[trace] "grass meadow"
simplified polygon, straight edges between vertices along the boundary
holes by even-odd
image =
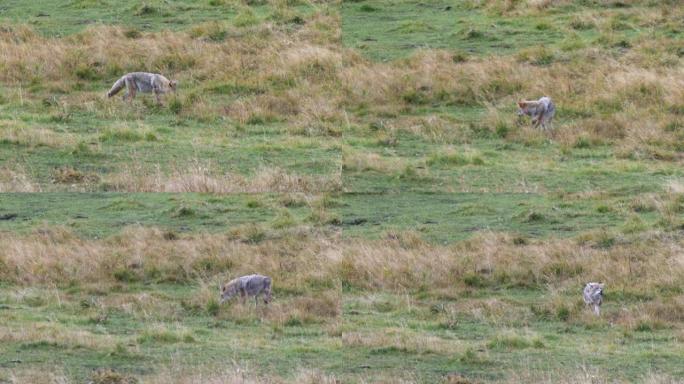
[[[684,372],[684,9],[678,1],[626,0],[363,0],[341,1],[260,0],[48,0],[38,2],[11,0],[0,3],[0,383],[85,383],[450,383],[681,383]],[[158,72],[179,81],[179,90],[158,107],[153,96],[141,94],[131,103],[104,96],[116,79],[130,71]],[[274,301],[269,305],[219,304],[218,285],[236,276],[258,272],[274,277]],[[516,100],[551,96],[558,107],[553,130],[542,133],[516,114]],[[581,300],[581,289],[590,280],[607,284],[601,317],[594,316]]]

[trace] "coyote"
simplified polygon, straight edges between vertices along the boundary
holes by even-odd
[[[128,99],[132,101],[137,92],[149,93],[154,92],[158,104],[161,104],[160,94],[176,91],[177,81],[170,80],[160,74],[149,73],[145,72],[133,72],[125,75],[116,81],[106,96],[110,98],[126,87],[128,91],[123,95],[124,100]]]
[[[555,114],[555,105],[549,97],[543,97],[536,101],[520,100],[518,103],[519,108],[517,112],[518,116],[527,115],[532,117],[532,123],[533,127],[538,128],[540,125],[545,130],[549,129],[553,118]]]
[[[245,303],[246,296],[255,296],[255,306],[258,302],[258,295],[263,293],[263,299],[265,304],[268,304],[271,300],[272,279],[270,277],[256,274],[236,278],[221,287],[221,298],[220,303],[222,304],[238,294],[240,295],[242,304]]]
[[[593,305],[594,312],[597,316],[600,315],[600,307],[602,303],[603,299],[603,291],[604,283],[589,282],[591,283],[587,283],[583,291],[583,296],[584,302],[588,305]]]

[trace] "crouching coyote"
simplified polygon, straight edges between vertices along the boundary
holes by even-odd
[[[125,75],[116,81],[107,94],[108,97],[112,97],[125,87],[128,88],[123,98],[131,100],[135,97],[136,92],[149,93],[154,93],[158,104],[161,104],[161,100],[160,95],[166,93],[176,91],[177,81],[170,80],[160,74],[149,73],[145,72],[133,72]]]
[[[603,293],[604,283],[591,282],[587,283],[583,291],[583,298],[585,303],[592,306],[595,314],[600,316],[600,307],[602,303],[603,299]]]
[[[243,305],[247,296],[255,296],[255,306],[258,302],[258,295],[263,293],[263,300],[265,304],[268,304],[271,300],[272,279],[270,277],[256,274],[236,278],[230,281],[221,287],[221,299],[220,303],[222,304],[238,294],[240,295]]]
[[[520,100],[518,103],[519,108],[517,112],[518,116],[527,115],[532,117],[532,123],[533,127],[537,128],[541,125],[544,130],[551,128],[551,121],[555,114],[555,105],[549,97],[543,97],[536,101]]]

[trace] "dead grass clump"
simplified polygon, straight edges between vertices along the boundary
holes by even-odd
[[[663,299],[655,300],[646,304],[644,309],[649,318],[675,325],[680,325],[684,323],[684,295],[680,295]]]
[[[455,316],[459,313],[467,313],[475,319],[499,326],[503,325],[508,326],[519,326],[524,324],[529,320],[530,316],[529,310],[498,299],[488,299],[486,300],[468,300],[458,304],[452,309]]]
[[[248,298],[244,305],[237,299],[219,306],[215,316],[242,324],[258,321],[266,321],[278,327],[294,327],[309,324],[316,324],[334,322],[341,313],[341,302],[340,291],[326,291],[311,295],[304,295],[291,299],[286,297],[278,298],[276,289],[273,301],[265,306],[261,300],[255,307],[255,298]]]
[[[326,374],[316,370],[302,368],[296,369],[293,377],[285,378],[275,375],[271,375],[265,376],[256,374],[248,369],[235,365],[226,369],[225,365],[195,371],[182,370],[174,366],[165,367],[159,370],[160,372],[145,376],[145,383],[156,384],[193,384],[197,383],[212,384],[284,384],[288,383],[307,384],[338,384],[339,380],[334,376]]]
[[[167,372],[159,373],[146,378],[146,383],[157,384],[191,384],[195,383],[218,384],[260,384],[271,383],[271,380],[261,379],[255,375],[250,375],[240,369],[236,369],[233,371],[222,368],[223,372],[191,373],[193,372],[179,372],[175,369],[169,368]]]
[[[368,152],[363,152],[353,151],[347,148],[343,153],[343,169],[346,171],[357,171],[362,172],[371,171],[375,171],[383,173],[395,173],[399,172],[406,167],[405,161],[402,159],[384,157],[376,153]]]
[[[201,278],[217,276],[230,270],[230,275],[248,274],[257,271],[272,276],[279,286],[295,287],[311,278],[329,277],[321,256],[316,256],[317,248],[305,247],[297,241],[275,241],[247,242],[230,240],[230,235],[203,235],[199,237],[180,238],[171,242],[165,239],[162,231],[131,226],[119,235],[111,237],[104,241],[82,240],[59,228],[34,234],[30,243],[8,235],[6,245],[0,254],[3,266],[2,273],[11,281],[24,281],[38,284],[45,283],[66,284],[77,279],[83,282],[121,282],[142,280],[188,282]],[[279,279],[280,273],[301,275],[301,279]],[[26,274],[32,269],[36,275]]]
[[[163,298],[145,293],[139,294],[123,294],[111,295],[98,299],[94,306],[96,310],[96,315],[119,312],[124,313],[134,318],[146,321],[178,321],[182,316],[182,311],[179,305],[175,303],[171,303]],[[131,281],[120,281],[123,282],[133,282]]]
[[[254,84],[272,84],[267,94],[232,103],[226,110],[229,115],[244,123],[262,116],[267,121],[276,121],[300,115],[306,120],[323,117],[329,121],[331,116],[340,116],[329,85],[337,82],[337,75],[346,61],[340,49],[328,47],[326,41],[309,42],[321,38],[322,24],[317,22],[330,17],[320,13],[311,16],[315,21],[293,34],[267,23],[254,28],[247,34],[235,31],[219,23],[214,22],[197,26],[188,33],[172,32],[137,34],[133,40],[124,29],[113,27],[96,27],[64,39],[45,39],[36,37],[29,40],[13,39],[3,40],[3,77],[8,82],[19,82],[28,79],[58,83],[66,78],[87,81],[115,78],[126,72],[147,68],[181,79],[181,84],[187,84],[182,74],[192,71],[193,78],[209,81],[233,83],[238,80]],[[220,109],[201,101],[184,99],[177,110],[186,116],[204,119],[217,117]],[[240,33],[241,39],[225,39],[226,35]],[[287,88],[295,88],[298,92],[281,92]],[[328,101],[333,101],[327,108],[322,108]]]
[[[474,149],[467,147],[456,148],[449,146],[447,146],[434,153],[430,154],[426,160],[426,164],[429,166],[463,166],[470,165],[477,166],[485,164],[481,153]]]
[[[412,134],[417,135],[430,142],[435,143],[449,144],[462,143],[470,141],[470,136],[467,128],[458,122],[452,121],[447,117],[436,115],[431,115],[423,117],[400,116],[390,122],[392,130],[408,132]]]
[[[557,292],[552,292],[550,296],[544,298],[540,303],[536,303],[530,306],[530,310],[534,316],[541,320],[551,321],[555,320],[562,321],[575,321],[582,315],[584,311],[588,311],[578,295],[562,295]]]
[[[334,318],[340,315],[341,311],[341,298],[338,294],[334,294],[331,292],[323,293],[315,297],[304,297],[296,299],[294,305],[302,313],[324,318]]]
[[[229,27],[226,23],[214,21],[193,25],[188,31],[189,36],[194,39],[202,39],[209,42],[219,42],[224,40],[229,35],[230,31]],[[243,18],[247,15],[244,15]]]
[[[96,384],[135,384],[139,382],[135,377],[127,375],[111,369],[95,369],[90,375],[89,379],[89,383]]]
[[[38,39],[40,35],[33,29],[26,25],[4,25],[0,30],[0,40],[5,41],[10,41],[14,43],[23,43],[28,42],[35,39]]]
[[[53,172],[52,179],[52,183],[65,184],[97,183],[100,177],[96,174],[83,172],[70,167],[60,167],[62,168],[56,168]]]
[[[58,134],[52,130],[38,127],[29,127],[24,124],[13,123],[9,126],[4,126],[0,132],[0,143],[12,144],[32,148],[44,146],[55,148],[64,148],[75,144],[75,140],[73,135],[64,133]]]
[[[9,326],[4,326],[0,327],[0,340],[4,342],[17,342],[40,345],[52,345],[64,348],[86,348],[96,350],[113,351],[116,345],[116,338],[110,335],[103,335],[81,330],[75,330],[62,325],[49,322],[35,322],[23,327]]]
[[[191,331],[181,326],[169,327],[161,323],[155,325],[149,326],[142,331],[137,338],[137,342],[141,344],[148,343],[191,343],[195,341]]]
[[[518,331],[520,330],[505,330],[496,335],[487,343],[487,347],[492,350],[510,350],[532,348],[544,348],[544,344],[542,340],[539,336],[528,330]]]
[[[614,383],[615,379],[610,372],[605,372],[593,366],[589,366],[584,364],[578,364],[560,369],[543,369],[543,366],[527,366],[523,369],[512,370],[506,373],[506,379],[503,383],[514,384],[528,383],[545,384],[605,384]],[[646,384],[677,384],[682,382],[675,377],[651,372],[646,372],[633,379]]]
[[[461,352],[464,348],[457,340],[448,340],[430,335],[420,335],[408,329],[402,328],[386,328],[379,332],[345,332],[342,336],[342,342],[344,346],[353,348],[358,347],[371,348],[375,354],[396,352],[397,351],[408,353],[427,354],[452,354]]]
[[[33,177],[29,176],[21,165],[17,164],[7,164],[0,167],[0,193],[13,192],[40,192],[44,189],[37,183]]]
[[[376,291],[441,293],[490,287],[501,288],[519,287],[551,290],[560,293],[531,311],[537,316],[571,320],[579,310],[575,299],[587,281],[602,281],[607,283],[606,295],[614,300],[628,302],[662,297],[662,301],[645,312],[647,317],[670,324],[676,321],[681,301],[673,287],[681,286],[684,276],[684,264],[680,258],[684,244],[666,231],[631,234],[637,241],[598,236],[591,239],[553,239],[528,243],[514,243],[508,235],[486,234],[448,246],[430,245],[417,234],[389,233],[385,239],[348,242],[333,236],[311,234],[293,238],[274,238],[265,233],[243,239],[227,234],[185,236],[172,241],[165,240],[163,231],[134,227],[105,240],[84,240],[63,229],[42,230],[30,235],[0,234],[4,246],[0,250],[0,279],[20,285],[66,284],[77,283],[124,284],[129,281],[160,281],[193,282],[199,279],[208,283],[184,308],[195,311],[212,311],[210,303],[218,299],[212,282],[258,271],[273,277],[276,291],[304,292],[305,287],[335,287],[338,281],[344,286]],[[338,299],[325,293],[296,300],[277,312],[284,324],[290,316],[302,322],[333,318],[339,315]],[[159,311],[161,304],[154,298],[127,297],[109,303],[120,309],[129,306],[131,311],[159,312],[163,318],[176,316],[179,310]],[[490,321],[501,321],[505,317],[525,321],[527,313],[511,314],[506,303],[493,302],[468,307]]]
[[[401,246],[402,242],[396,235],[389,235],[390,239],[375,244],[371,243],[359,243],[341,250],[335,269],[344,284],[367,289],[402,289],[402,287],[412,287],[416,289],[427,286],[434,288],[454,284],[459,275],[451,273],[449,259],[451,255],[443,250],[434,250],[437,252],[430,252],[431,258],[420,257],[422,251],[427,252],[427,247],[423,244],[408,249]]]
[[[278,66],[282,70],[290,72],[297,78],[307,81],[315,80],[318,81],[334,79],[341,68],[342,61],[342,57],[340,52],[324,47],[312,45],[295,47],[286,50],[280,54],[279,59],[281,60]]]
[[[676,135],[660,129],[651,123],[644,122],[638,126],[636,124],[632,126],[627,130],[626,137],[616,148],[616,155],[622,158],[627,158],[639,160],[644,159],[666,161],[676,161],[681,159],[681,155],[678,152],[678,147]]]
[[[280,194],[279,199],[279,203],[284,207],[292,208],[301,207],[307,205],[309,198],[306,194],[302,193],[298,193],[286,193]]]
[[[332,176],[296,175],[279,168],[260,168],[254,175],[247,177],[239,174],[229,173],[221,174],[213,171],[211,164],[195,160],[191,160],[188,164],[183,167],[177,166],[169,175],[162,171],[160,165],[155,169],[147,169],[138,164],[127,166],[119,173],[107,176],[103,181],[105,188],[109,190],[131,192],[191,192],[214,193],[233,193],[292,192],[313,193],[338,190],[342,184],[337,175]]]
[[[0,374],[0,378],[12,384],[17,383],[47,384],[62,383],[69,383],[69,379],[62,369],[55,367],[54,369],[48,370],[37,368],[28,368],[4,369]]]

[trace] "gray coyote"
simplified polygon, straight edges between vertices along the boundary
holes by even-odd
[[[550,128],[552,120],[555,114],[555,105],[549,97],[543,97],[536,101],[520,100],[518,103],[519,108],[517,112],[518,116],[527,115],[532,117],[532,123],[533,127],[537,128],[541,125],[542,129],[546,130]]]
[[[125,75],[118,79],[107,94],[108,97],[112,97],[125,87],[127,88],[124,99],[132,100],[135,96],[137,92],[147,93],[154,92],[158,104],[161,104],[161,100],[160,95],[166,93],[176,91],[177,81],[170,80],[160,74],[149,73],[145,72],[133,72]]]
[[[263,293],[263,299],[265,304],[268,304],[271,300],[272,281],[271,277],[255,274],[236,278],[221,287],[221,298],[220,303],[222,304],[238,294],[240,295],[243,305],[247,296],[255,296],[255,303],[258,303],[258,295]]]
[[[591,282],[587,283],[583,291],[583,297],[585,304],[593,306],[594,312],[597,316],[600,315],[600,306],[602,305],[603,297],[603,293],[604,283]]]

